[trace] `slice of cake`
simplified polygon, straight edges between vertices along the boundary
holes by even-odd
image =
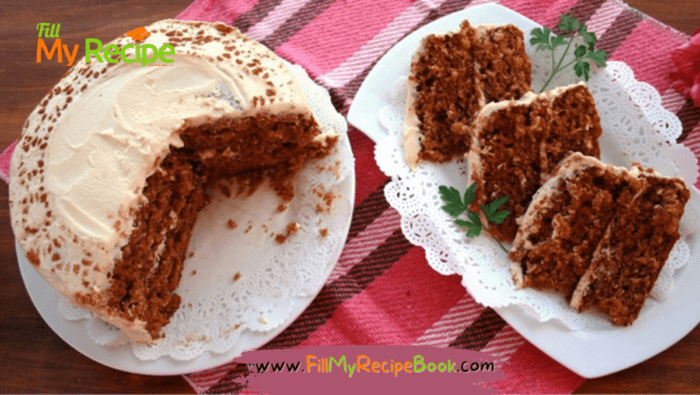
[[[606,165],[594,158],[572,152],[554,171],[551,178],[539,189],[522,219],[513,248],[509,255],[514,282],[518,288],[531,287],[559,292],[579,311],[591,307],[605,313],[615,325],[629,325],[636,319],[679,235],[677,228],[690,194],[683,181],[677,178],[667,178],[635,165],[632,170]]]
[[[537,191],[521,221],[521,225],[509,255],[514,282],[518,288],[531,287],[558,291],[570,299],[581,277],[587,271],[594,253],[616,212],[629,209],[642,189],[642,180],[629,176],[624,168],[603,165],[594,158],[576,153],[568,156],[552,174],[552,178]]]
[[[475,116],[486,103],[520,98],[523,94],[530,91],[531,75],[531,66],[529,58],[525,52],[523,33],[513,25],[496,26],[488,25],[471,26],[468,21],[463,21],[459,31],[425,36],[413,56],[407,86],[407,99],[403,140],[406,161],[412,169],[420,161],[445,162],[466,153],[469,148],[469,136]]]
[[[167,43],[175,46],[170,65],[159,61],[154,68],[121,61],[114,63],[78,62],[50,92],[28,118],[12,160],[10,191],[11,220],[17,241],[36,270],[61,294],[122,330],[135,341],[152,342],[162,336],[162,330],[181,303],[175,292],[197,214],[208,202],[206,190],[234,177],[269,179],[280,196],[289,199],[293,194],[292,177],[306,162],[327,155],[339,138],[334,130],[322,130],[295,78],[282,59],[260,44],[225,24],[164,20],[145,28],[151,35],[138,43],[141,48],[159,48]],[[125,35],[112,42],[131,60],[136,56],[131,38]]]
[[[593,308],[607,315],[614,325],[623,326],[632,324],[639,314],[657,279],[673,247],[680,236],[678,229],[685,205],[689,198],[689,192],[682,180],[678,178],[666,178],[655,172],[638,167],[640,178],[644,181],[645,187],[643,191],[626,210],[616,214],[602,238],[588,268],[577,285],[570,304],[580,312],[587,308]]]
[[[477,116],[467,159],[469,163],[469,185],[476,183],[477,198],[472,207],[472,211],[479,212],[480,207],[505,195],[510,198],[503,207],[513,213],[500,225],[489,224],[489,232],[500,241],[510,243],[515,237],[518,227],[517,219],[524,214],[535,192],[547,180],[557,164],[570,152],[579,152],[598,158],[600,154],[598,139],[602,132],[593,97],[583,82],[539,94],[527,93],[522,99],[515,101],[503,101],[486,105]]]

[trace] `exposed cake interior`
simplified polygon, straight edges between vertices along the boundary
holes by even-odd
[[[404,135],[404,148],[409,166],[414,167],[419,161],[446,162],[467,152],[469,148],[469,137],[476,114],[488,102],[521,98],[524,93],[530,91],[531,75],[531,64],[525,50],[522,31],[512,25],[499,26],[487,25],[472,26],[465,20],[458,31],[426,36],[413,56],[409,78]]]
[[[615,213],[629,208],[640,187],[640,182],[634,179],[620,178],[613,169],[590,166],[577,172],[575,177],[561,177],[552,185],[548,185],[543,198],[533,201],[529,210],[537,214],[526,219],[522,224],[523,228],[521,239],[516,239],[514,247],[509,256],[519,267],[516,283],[520,287],[530,287],[555,290],[562,293],[569,301],[580,279],[589,267],[590,260]],[[572,171],[569,167],[563,171]]]
[[[519,227],[517,221],[526,211],[535,192],[547,180],[557,164],[570,152],[577,151],[597,158],[600,154],[598,139],[602,132],[593,97],[584,85],[577,84],[536,95],[530,92],[519,101],[503,101],[485,106],[478,115],[468,157],[469,163],[469,184],[476,183],[477,198],[471,209],[478,212],[481,206],[503,196],[510,198],[503,207],[513,213],[500,225],[491,224],[489,230],[499,241],[511,243]]]
[[[183,264],[198,211],[208,203],[207,190],[216,186],[219,182],[239,176],[243,178],[254,175],[257,179],[268,178],[281,198],[290,199],[293,195],[292,178],[308,160],[327,155],[337,138],[323,140],[316,138],[322,133],[312,117],[291,114],[277,117],[265,116],[225,119],[182,130],[180,135],[184,143],[183,148],[175,148],[165,157],[156,171],[148,179],[143,193],[145,201],[135,214],[135,228],[130,235],[128,243],[122,248],[122,258],[116,262],[111,275],[107,304],[113,313],[129,321],[137,320],[146,322],[146,329],[154,340],[161,336],[161,330],[179,306],[180,298],[174,291],[179,283]]]
[[[481,106],[482,97],[478,88],[474,63],[474,52],[475,30],[465,21],[458,32],[439,35],[430,35],[423,40],[411,66],[411,73],[408,84],[415,90],[415,96],[411,100],[413,109],[420,125],[420,132],[423,136],[418,159],[439,162],[450,160],[453,156],[468,151],[468,140],[464,138],[475,114]]]
[[[630,325],[638,316],[676,242],[680,236],[678,229],[685,205],[689,198],[689,191],[681,180],[661,177],[645,172],[642,177],[644,181],[644,191],[635,198],[634,202],[616,215],[607,229],[587,270],[575,291],[575,297],[571,304],[580,311],[590,307],[600,311],[609,316],[613,324],[621,326]]]
[[[474,55],[479,87],[483,93],[483,104],[505,100],[518,99],[531,90],[531,66],[529,57],[526,55],[523,34],[515,25],[505,25],[496,27],[489,25],[481,25],[476,27],[478,40],[478,44],[475,48]]]
[[[605,165],[593,158],[574,153],[568,156],[555,170],[551,179],[539,189],[525,215],[509,256],[514,281],[519,288],[528,287],[555,291],[563,295],[572,306],[580,311],[590,307],[605,313],[615,325],[629,325],[636,319],[679,235],[678,228],[689,193],[681,179],[664,177],[636,166],[630,171],[624,168]]]

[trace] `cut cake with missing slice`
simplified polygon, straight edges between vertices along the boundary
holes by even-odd
[[[444,162],[466,153],[469,148],[469,136],[475,116],[485,104],[494,101],[517,99],[530,90],[531,78],[531,64],[525,49],[523,34],[515,25],[496,26],[488,25],[471,26],[468,21],[463,21],[458,31],[425,36],[413,56],[407,86],[407,99],[403,140],[406,161],[412,169],[421,161]]]
[[[9,198],[12,227],[18,243],[30,263],[58,293],[116,327],[135,342],[154,343],[165,337],[164,329],[182,303],[178,288],[198,213],[210,202],[208,192],[221,183],[237,180],[244,186],[253,186],[258,180],[267,179],[282,200],[293,198],[295,176],[307,163],[330,154],[339,137],[333,128],[323,129],[295,76],[285,62],[266,47],[242,34],[238,29],[219,23],[162,20],[147,27],[150,34],[143,42],[154,47],[174,46],[173,64],[155,63],[151,68],[132,63],[76,63],[29,116],[12,159]],[[133,59],[134,53],[131,37],[123,35],[111,42]]]
[[[522,220],[512,250],[509,255],[514,282],[518,288],[531,287],[556,291],[564,295],[572,307],[580,311],[590,308],[606,314],[614,325],[622,326],[631,324],[638,316],[673,247],[680,236],[678,229],[685,205],[690,193],[681,179],[664,177],[650,169],[646,170],[635,164],[631,170],[604,164],[594,158],[572,152],[557,168],[550,179],[539,189]]]
[[[535,192],[546,181],[557,164],[570,152],[578,152],[599,158],[600,150],[598,141],[602,131],[593,96],[583,82],[538,94],[528,93],[518,101],[503,101],[486,105],[478,114],[467,157],[469,164],[469,185],[476,183],[477,200],[472,204],[472,211],[478,212],[481,205],[491,202],[503,196],[510,198],[503,207],[512,213],[502,224],[489,226],[489,232],[499,241],[511,243],[515,237],[518,227],[517,219],[525,213]]]

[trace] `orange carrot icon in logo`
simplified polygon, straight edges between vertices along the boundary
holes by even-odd
[[[150,32],[149,32],[143,27],[139,27],[135,29],[126,33],[126,35],[130,37],[135,41],[140,41],[150,36]]]

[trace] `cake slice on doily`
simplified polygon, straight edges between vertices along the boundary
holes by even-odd
[[[413,56],[407,86],[407,98],[403,141],[406,161],[412,169],[421,161],[446,162],[467,152],[469,148],[469,136],[475,116],[485,104],[494,101],[517,99],[530,90],[531,78],[531,64],[524,45],[523,33],[513,25],[496,26],[488,25],[471,26],[468,21],[463,21],[458,31],[425,36]]]
[[[678,229],[685,205],[690,193],[681,179],[664,177],[652,170],[646,170],[635,164],[631,170],[604,164],[596,159],[579,153],[571,153],[554,171],[551,178],[538,190],[521,222],[512,250],[509,255],[514,282],[518,288],[531,287],[556,291],[564,295],[579,312],[590,307],[606,314],[614,325],[629,325],[636,319],[674,245],[680,236]]]
[[[503,207],[513,213],[502,224],[489,226],[489,232],[497,239],[503,242],[512,242],[518,229],[517,219],[523,215],[537,189],[546,181],[557,164],[570,152],[580,152],[598,158],[600,154],[598,139],[603,132],[593,97],[583,82],[538,94],[528,93],[517,101],[503,101],[486,105],[479,113],[474,123],[470,149],[467,157],[469,164],[469,185],[476,183],[477,198],[473,205],[473,211],[478,212],[480,206],[506,195],[510,198]]]

